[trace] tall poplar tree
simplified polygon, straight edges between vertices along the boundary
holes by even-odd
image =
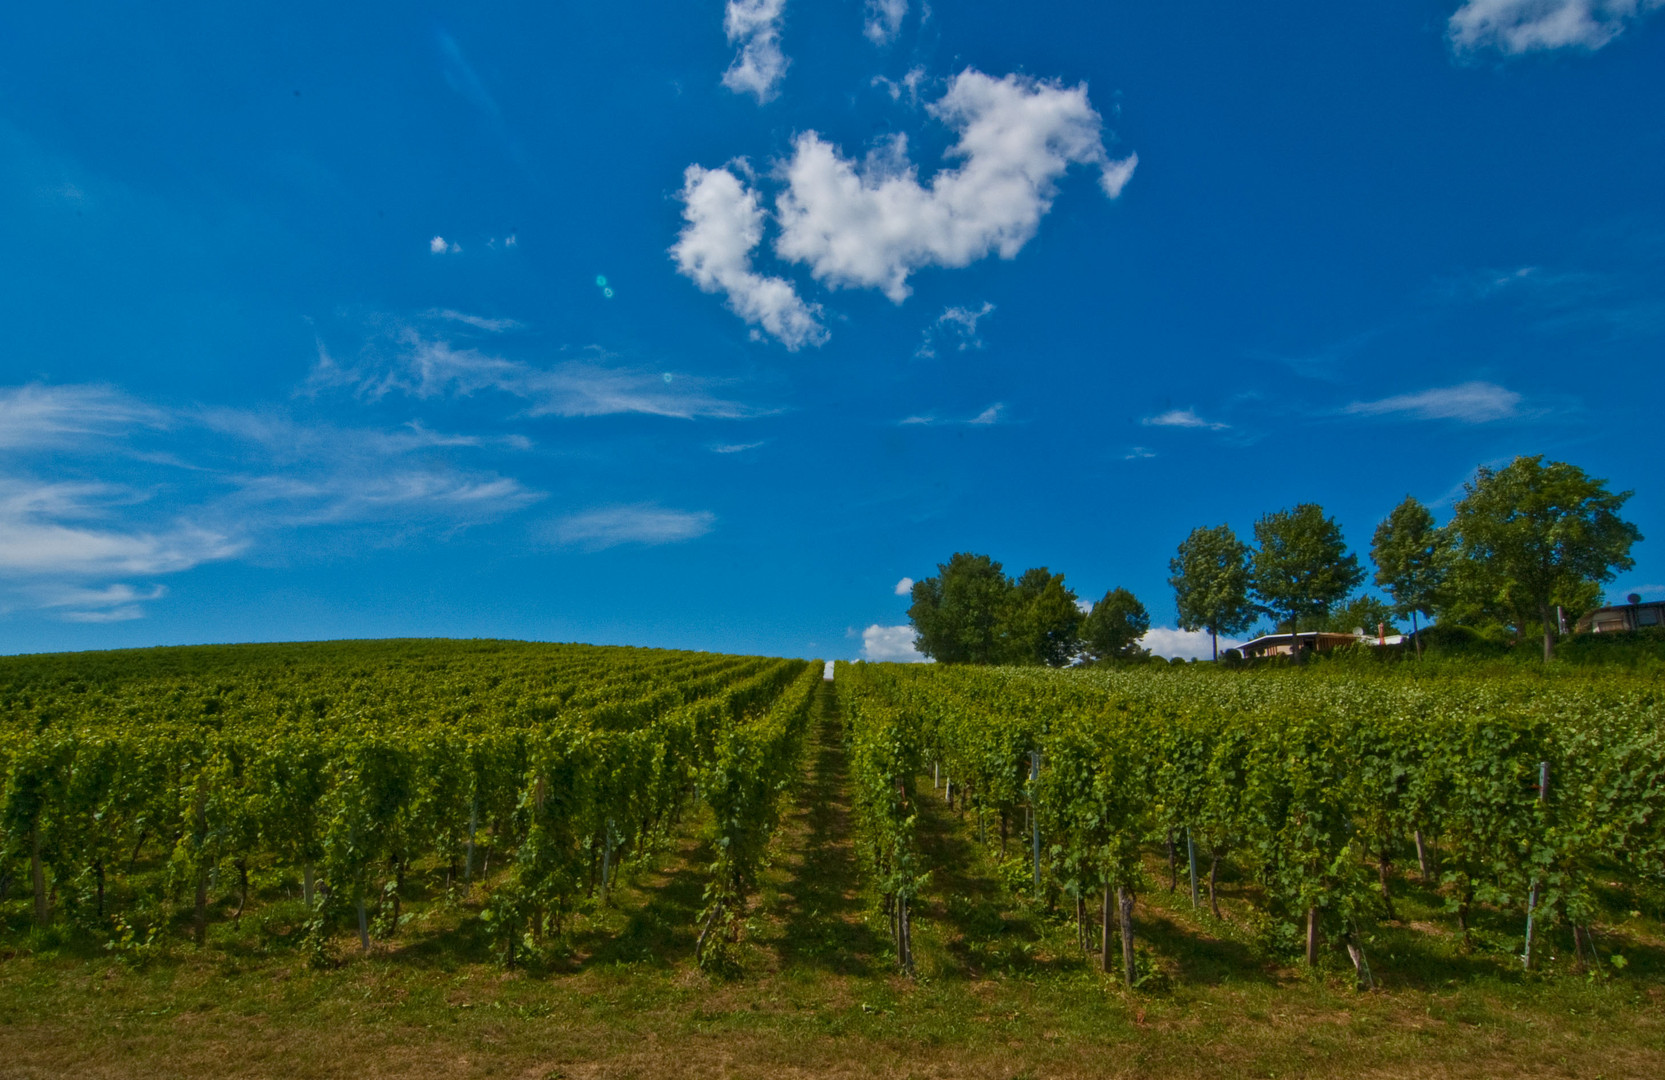
[[[1218,637],[1220,633],[1233,634],[1249,629],[1257,613],[1249,598],[1249,547],[1238,540],[1228,525],[1215,527],[1198,527],[1180,544],[1176,556],[1170,560],[1170,585],[1174,588],[1179,627],[1188,631],[1206,629],[1210,633],[1214,660],[1218,661]]]

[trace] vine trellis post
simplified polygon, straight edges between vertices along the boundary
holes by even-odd
[[[1186,833],[1186,840],[1189,869],[1190,889],[1190,896],[1193,909],[1197,909],[1199,905],[1198,875],[1195,845],[1191,829],[1187,826]]]
[[[1535,909],[1538,896],[1539,884],[1535,870],[1529,887],[1524,953],[1522,957],[1524,970],[1531,970]],[[1538,801],[1541,805],[1546,802],[1549,776],[1549,761],[1540,761],[1539,768]]]
[[[1038,898],[1040,894],[1041,876],[1041,858],[1039,820],[1037,808],[1038,783],[1042,756],[1040,750],[1032,750],[1030,754],[1030,777],[1031,787],[1029,796],[1031,812],[1033,882],[1034,895]]]

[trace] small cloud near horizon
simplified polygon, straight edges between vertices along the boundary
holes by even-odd
[[[876,662],[892,662],[915,663],[929,662],[929,658],[918,652],[915,647],[916,635],[912,625],[884,626],[875,623],[862,631],[863,644],[862,653],[864,659]]]
[[[1211,659],[1213,654],[1210,635],[1204,631],[1187,631],[1176,628],[1151,628],[1138,643],[1155,655],[1171,658],[1178,657],[1189,659]],[[1242,645],[1244,640],[1221,636],[1217,644],[1221,652]]]

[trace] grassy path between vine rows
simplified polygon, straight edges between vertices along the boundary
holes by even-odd
[[[1315,977],[1268,956],[1256,939],[1249,893],[1233,879],[1223,889],[1224,921],[1191,910],[1184,885],[1169,895],[1161,854],[1151,852],[1152,885],[1139,901],[1140,939],[1149,964],[1169,978],[1169,988],[1130,994],[1079,952],[1069,911],[1051,912],[1022,894],[1027,848],[1016,828],[1002,859],[996,821],[980,844],[974,815],[950,810],[922,777],[920,845],[934,875],[915,910],[916,978],[896,974],[883,918],[862,880],[835,695],[823,685],[807,740],[802,780],[789,801],[729,979],[705,976],[692,965],[693,931],[709,856],[698,819],[573,930],[569,952],[539,967],[502,971],[467,907],[418,905],[423,931],[322,972],[308,969],[295,949],[262,950],[239,938],[200,953],[185,945],[140,969],[72,948],[0,957],[0,1077],[729,1077],[1188,1077],[1193,1076],[1654,1077],[1665,1073],[1665,990],[1656,976],[1629,974],[1593,984],[1570,978],[1524,981],[1495,955],[1463,956],[1438,932],[1437,897],[1406,886],[1400,902],[1408,930],[1385,926],[1376,943],[1384,990],[1359,995],[1337,965]]]

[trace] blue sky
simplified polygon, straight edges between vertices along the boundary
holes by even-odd
[[[0,15],[0,269],[0,652],[216,641],[444,635],[592,641],[830,657],[893,656],[907,648],[899,579],[924,577],[956,549],[1061,571],[1084,598],[1126,585],[1172,627],[1166,560],[1192,526],[1227,522],[1246,535],[1258,514],[1311,500],[1337,515],[1355,549],[1407,492],[1445,513],[1476,465],[1542,452],[1637,491],[1628,514],[1649,538],[1611,592],[1665,596],[1665,418],[1665,0],[1461,0],[1320,4],[730,0],[635,3],[312,4],[265,10],[222,4],[9,5]]]

